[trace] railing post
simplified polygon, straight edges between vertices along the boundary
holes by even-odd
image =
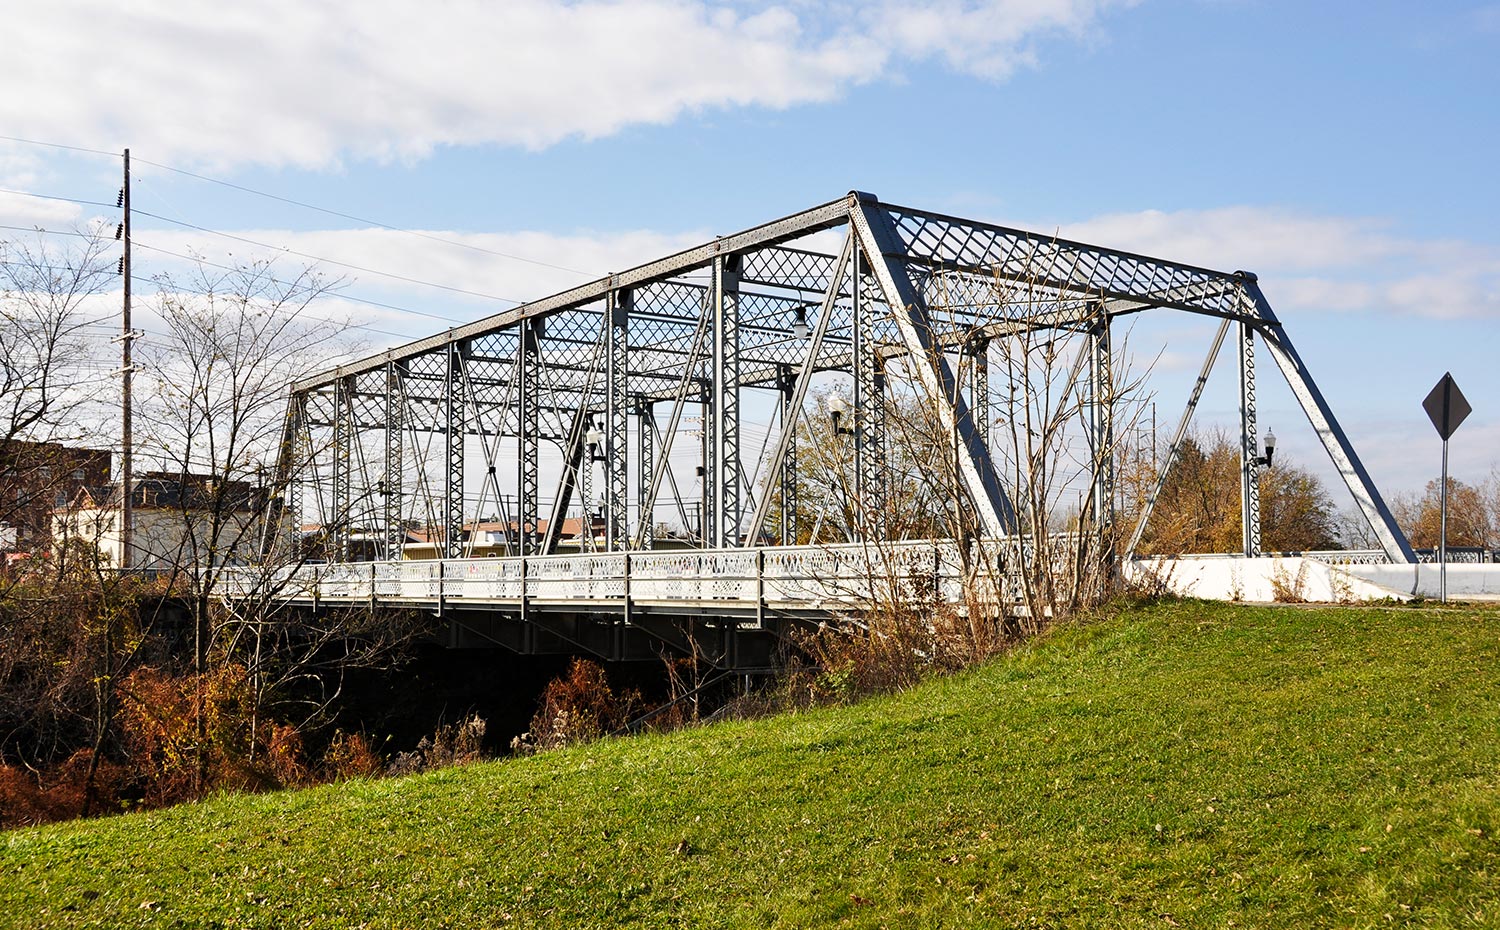
[[[624,582],[623,595],[624,600],[622,612],[623,624],[629,625],[631,618],[632,597],[631,578],[631,553],[627,550],[623,555],[623,564]]]
[[[528,577],[529,557],[522,556],[520,563],[520,615],[523,625],[529,625],[529,584]]]
[[[764,547],[757,546],[755,567],[756,575],[756,620],[758,628],[764,629],[766,617],[766,605],[764,575],[765,563],[765,554]]]

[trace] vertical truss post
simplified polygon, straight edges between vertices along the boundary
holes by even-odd
[[[467,432],[464,367],[468,349],[467,341],[452,341],[447,346],[447,374],[444,387],[444,408],[445,426],[444,543],[443,552],[445,558],[461,558],[463,554],[465,440]]]
[[[780,394],[782,429],[786,435],[779,476],[781,511],[780,537],[782,545],[795,545],[797,541],[797,514],[798,508],[797,485],[797,444],[796,440],[797,418],[796,377],[790,365],[780,365],[778,369],[778,387]],[[749,532],[759,534],[759,525],[751,525]]]
[[[713,545],[715,517],[714,510],[715,496],[712,491],[712,483],[715,472],[713,450],[715,446],[713,418],[714,410],[710,388],[701,399],[700,462],[698,469],[701,487],[698,505],[698,537],[701,545],[707,549]]]
[[[354,456],[352,446],[354,441],[353,416],[355,376],[340,377],[335,384],[335,402],[333,431],[332,492],[332,516],[331,557],[333,561],[348,562],[350,533],[352,472]]]
[[[718,549],[739,544],[741,486],[741,465],[739,453],[739,340],[738,336],[740,257],[736,255],[718,255],[713,262],[712,296],[714,319],[713,397],[714,405],[712,468],[708,477],[712,483],[713,513],[712,532],[707,545]]]
[[[1111,544],[1114,515],[1114,387],[1109,313],[1100,306],[1098,319],[1092,324],[1089,330],[1092,427],[1094,460],[1093,507],[1099,538],[1099,553],[1107,559],[1112,557]]]
[[[989,361],[988,357],[989,339],[981,337],[969,342],[968,349],[970,357],[970,403],[971,411],[983,442],[988,449],[990,442],[990,430],[992,425],[989,389]]]
[[[628,383],[628,331],[630,314],[633,308],[633,290],[622,289],[610,291],[607,303],[606,418],[604,457],[606,477],[605,498],[606,533],[606,550],[613,551],[627,548],[628,532],[628,428],[629,410]]]
[[[884,360],[875,355],[872,348],[869,381],[860,440],[864,450],[862,489],[868,513],[867,520],[873,539],[885,540],[887,532],[886,508],[888,477],[886,450],[886,430],[885,375]]]
[[[539,504],[539,449],[540,413],[539,392],[540,370],[540,340],[544,332],[544,321],[540,318],[531,318],[521,323],[517,351],[516,380],[518,429],[517,533],[519,537],[518,551],[523,556],[535,553]]]
[[[651,486],[654,474],[655,422],[652,402],[640,397],[637,401],[638,443],[637,465],[638,491],[638,536],[640,549],[654,549],[654,501]]]
[[[1248,557],[1259,557],[1261,552],[1260,497],[1256,459],[1258,454],[1254,342],[1254,329],[1249,323],[1240,323],[1238,337],[1238,361],[1241,431],[1241,489],[1243,554]]]
[[[265,524],[262,528],[261,553],[263,559],[271,559],[279,541],[287,546],[280,556],[281,560],[294,559],[297,554],[296,543],[300,529],[302,499],[301,495],[302,439],[306,421],[307,396],[305,392],[291,394],[288,400],[271,491],[271,502],[266,511]]]
[[[594,551],[593,516],[597,497],[593,482],[596,450],[590,448],[583,438],[591,430],[595,428],[592,412],[583,406],[580,410],[581,430],[575,442],[577,451],[571,466],[575,469],[580,509],[580,518],[578,539],[580,551]],[[566,515],[567,506],[563,505],[555,511],[554,523],[559,526]],[[552,545],[544,546],[544,552],[554,552]],[[554,536],[549,526],[548,538]]]
[[[1258,315],[1267,324],[1262,333],[1268,350],[1288,383],[1324,448],[1391,562],[1416,563],[1416,555],[1391,513],[1304,363],[1257,284],[1252,274],[1240,272]]]
[[[404,387],[405,363],[392,361],[388,363],[386,373],[385,476],[383,481],[385,537],[385,559],[400,560],[405,538],[403,519],[404,502],[403,497],[404,483],[403,449],[406,415]]]
[[[896,323],[915,370],[929,396],[936,402],[945,426],[954,433],[958,446],[958,470],[963,484],[978,511],[985,534],[995,537],[1010,535],[1016,531],[1015,509],[1001,486],[987,448],[981,438],[959,389],[952,369],[933,332],[925,301],[912,283],[904,267],[906,251],[884,208],[855,194],[850,221]]]
[[[877,347],[874,337],[874,302],[865,291],[863,284],[865,271],[861,251],[856,248],[852,254],[851,285],[853,329],[854,394],[853,399],[855,426],[855,488],[856,510],[862,525],[857,531],[863,536],[880,540],[884,535],[884,489],[885,485],[883,375],[876,353]]]

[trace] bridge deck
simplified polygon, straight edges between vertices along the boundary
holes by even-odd
[[[442,609],[559,610],[629,616],[636,611],[685,612],[743,617],[763,624],[766,614],[833,615],[893,602],[961,603],[963,596],[963,565],[954,542],[922,540],[898,543],[629,552],[519,557],[321,564],[269,571],[246,566],[226,573],[223,593],[232,599],[266,591],[291,604],[369,603]]]

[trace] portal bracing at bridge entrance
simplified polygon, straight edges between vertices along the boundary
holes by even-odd
[[[1157,482],[1164,482],[1214,359],[1226,339],[1236,347],[1240,385],[1243,555],[1260,555],[1255,381],[1261,348],[1280,371],[1384,553],[1394,563],[1415,557],[1252,273],[1222,272],[885,203],[859,192],[337,368],[294,385],[279,468],[291,523],[318,523],[330,561],[401,561],[419,543],[437,558],[456,560],[483,554],[510,558],[642,552],[670,544],[709,552],[797,545],[799,460],[815,450],[799,447],[797,423],[817,379],[845,378],[852,402],[845,425],[863,537],[885,539],[892,373],[930,401],[951,441],[953,485],[982,537],[1004,539],[1028,531],[1015,503],[1025,493],[999,464],[991,439],[991,392],[1005,376],[991,353],[1017,334],[1056,332],[1086,341],[1078,369],[1090,385],[1091,501],[1098,525],[1109,526],[1114,506],[1114,324],[1119,318],[1155,308],[1210,317],[1222,323]],[[769,411],[774,424],[761,443],[746,443],[746,411]],[[691,453],[695,481],[679,481],[672,463]],[[1132,552],[1151,509],[1149,503],[1124,553]]]

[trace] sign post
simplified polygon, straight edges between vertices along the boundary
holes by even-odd
[[[1442,440],[1442,468],[1440,492],[1440,535],[1438,556],[1440,568],[1440,601],[1446,604],[1446,587],[1448,487],[1448,439],[1473,410],[1449,373],[1445,374],[1423,401],[1423,407],[1440,436]]]

